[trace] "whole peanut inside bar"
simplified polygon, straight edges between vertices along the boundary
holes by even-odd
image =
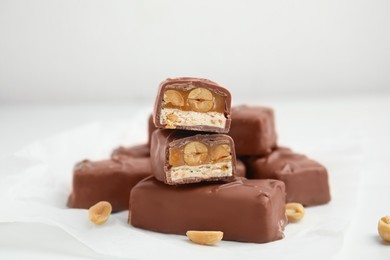
[[[190,141],[182,145],[169,148],[169,170],[167,176],[173,182],[183,179],[192,178],[199,178],[204,179],[233,176],[232,161],[232,157],[231,144],[228,142],[223,140],[213,141],[207,141]]]
[[[225,108],[226,96],[221,93],[217,93],[209,89],[185,84],[173,84],[165,87],[161,109],[160,123],[165,125],[169,128],[174,128],[177,126],[188,126],[203,125],[224,128],[226,121],[224,113]]]

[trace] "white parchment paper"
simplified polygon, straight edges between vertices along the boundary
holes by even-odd
[[[302,143],[303,151],[326,166],[329,170],[332,195],[332,201],[328,205],[307,208],[304,220],[299,223],[290,224],[286,227],[284,240],[263,244],[257,244],[223,241],[217,246],[200,246],[189,242],[185,236],[161,234],[134,228],[127,224],[127,211],[112,215],[105,225],[97,226],[89,222],[86,210],[66,208],[67,198],[71,191],[72,169],[76,162],[86,158],[96,160],[108,157],[112,149],[121,144],[133,144],[145,142],[146,138],[144,115],[134,118],[129,124],[126,120],[111,122],[97,122],[33,143],[20,151],[1,160],[0,165],[1,180],[0,185],[0,200],[1,206],[0,222],[29,222],[46,224],[62,229],[99,254],[134,259],[175,258],[198,259],[204,258],[243,259],[287,259],[307,258],[318,259],[330,259],[342,245],[343,235],[354,212],[359,173],[359,150],[356,145],[343,143],[338,140],[323,140],[318,143]]]

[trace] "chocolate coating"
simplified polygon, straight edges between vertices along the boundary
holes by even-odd
[[[150,147],[152,133],[157,129],[154,124],[153,120],[153,116],[151,113],[148,119],[148,146]]]
[[[181,129],[188,130],[209,132],[222,133],[226,133],[229,131],[231,122],[230,112],[231,108],[231,95],[229,91],[223,87],[216,83],[207,79],[188,77],[180,77],[176,78],[169,78],[164,81],[160,84],[157,96],[155,103],[153,116],[153,120],[155,127],[163,129],[168,127],[160,123],[160,117],[162,105],[164,94],[166,88],[175,84],[177,89],[186,89],[199,88],[199,87],[208,89],[212,92],[217,93],[226,97],[225,105],[224,110],[224,115],[226,119],[225,127],[223,128],[205,125],[185,126],[176,126],[175,129]],[[185,86],[179,86],[181,85],[187,85]]]
[[[232,137],[235,143],[236,151],[237,156],[256,155],[264,155],[270,153],[274,147],[276,147],[277,136],[275,128],[274,113],[271,108],[242,105],[240,106],[233,107],[231,112],[232,120],[230,131],[228,134]]]
[[[100,201],[107,201],[111,203],[114,212],[127,210],[129,206],[129,197],[131,189],[141,180],[151,175],[150,158],[131,158],[129,159],[120,161],[114,160],[91,161],[85,160],[79,163],[74,167],[73,182],[73,190],[68,200],[68,207],[75,208],[82,208],[87,209]]]
[[[241,161],[242,160],[236,159],[236,169],[235,176],[238,177],[246,177],[246,168],[245,164]]]
[[[317,162],[306,157],[306,156],[292,152],[289,148],[278,148],[265,157],[259,158],[253,158],[249,159],[247,165],[250,178],[259,179],[266,179],[270,178],[279,180],[284,182],[286,186],[287,198],[287,202],[297,202],[302,204],[305,206],[310,206],[324,204],[330,201],[331,198],[328,180],[328,174],[326,168]]]
[[[111,157],[114,160],[125,160],[130,157],[136,158],[149,157],[150,157],[150,148],[148,144],[140,144],[142,145],[137,145],[129,147],[125,147],[121,146],[117,148],[112,152]]]
[[[131,215],[128,222],[135,227],[159,232],[184,235],[188,230],[211,231],[224,231],[223,240],[260,243],[268,242],[284,238],[283,231],[287,221],[285,214],[285,188],[284,183],[276,180],[248,180],[244,178],[239,178],[229,183],[195,184],[176,186],[168,186],[152,177],[140,181],[133,189],[130,197]]]
[[[195,183],[204,181],[231,180],[236,172],[236,159],[233,139],[227,135],[219,134],[204,134],[206,133],[199,134],[199,132],[178,130],[158,129],[152,133],[151,151],[151,159],[152,171],[155,178],[167,184],[172,185],[190,183]],[[170,168],[169,161],[169,149],[186,143],[192,141],[200,141],[204,142],[209,140],[215,140],[213,141],[221,140],[229,142],[231,147],[231,159],[233,171],[233,176],[225,177],[211,177],[207,179],[203,179],[196,177],[192,178],[188,178],[175,182],[169,179],[168,172]]]

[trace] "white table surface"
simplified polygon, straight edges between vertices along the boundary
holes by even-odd
[[[319,145],[324,145],[324,140],[329,139],[341,140],[352,143],[356,143],[362,154],[362,158],[356,162],[361,168],[358,190],[356,201],[357,205],[354,217],[347,229],[342,248],[335,259],[390,259],[390,244],[383,243],[377,233],[377,222],[381,216],[390,215],[390,169],[389,165],[390,153],[390,94],[366,96],[325,98],[275,99],[251,101],[250,103],[264,104],[273,107],[276,114],[279,143],[287,145],[299,151],[299,143],[295,141],[305,136],[309,140],[318,141]],[[145,104],[136,104],[130,101],[129,104],[24,104],[0,104],[0,156],[5,156],[34,141],[90,122],[114,119],[130,119],[140,105],[143,110],[150,108]],[[106,259],[81,244],[69,235],[60,229],[40,224],[0,223],[0,259]],[[295,259],[292,255],[288,259]]]

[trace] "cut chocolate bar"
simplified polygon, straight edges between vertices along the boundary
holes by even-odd
[[[129,197],[131,189],[141,180],[151,175],[150,158],[129,158],[126,160],[106,160],[91,162],[93,161],[85,160],[77,164],[74,169],[73,182],[73,190],[68,200],[68,207],[75,208],[82,208],[87,209],[100,201],[107,201],[111,203],[114,212],[128,209],[129,203]]]
[[[157,128],[183,129],[188,130],[213,132],[222,133],[226,133],[229,131],[231,119],[230,117],[231,99],[231,95],[229,91],[216,83],[206,79],[184,77],[182,78],[171,78],[161,83],[155,104],[154,117],[154,123]]]
[[[127,147],[120,146],[113,151],[111,155],[111,158],[115,160],[124,160],[130,157],[136,158],[149,157],[150,157],[150,148],[148,144],[140,144],[142,145],[138,145]]]
[[[232,138],[226,135],[220,134],[196,134],[198,132],[177,130],[160,129],[155,131],[152,136],[151,149],[151,156],[152,172],[157,179],[171,185],[179,184],[192,183],[203,181],[211,181],[231,179],[235,172],[236,163],[234,144]]]
[[[284,148],[278,148],[265,157],[259,158],[251,158],[247,161],[248,173],[250,178],[259,179],[266,179],[270,178],[280,180],[284,182],[286,186],[287,198],[287,202],[297,202],[306,206],[310,206],[324,204],[331,200],[328,180],[328,176],[326,168],[317,162],[306,157],[306,156],[292,152],[290,149]]]
[[[220,231],[224,232],[223,240],[262,243],[268,242],[284,238],[283,231],[287,221],[285,213],[285,188],[284,183],[276,180],[248,180],[244,178],[238,178],[234,181],[229,183],[195,184],[176,186],[169,186],[151,177],[140,182],[133,188],[130,199],[131,211],[128,222],[135,227],[159,232],[184,235],[189,230],[210,231]]]
[[[272,109],[264,107],[241,105],[242,106],[233,107],[231,112],[232,120],[231,126],[229,134],[233,139],[235,143],[236,151],[237,156],[256,155],[264,155],[270,152],[276,145],[277,136],[275,130],[274,113]]]

